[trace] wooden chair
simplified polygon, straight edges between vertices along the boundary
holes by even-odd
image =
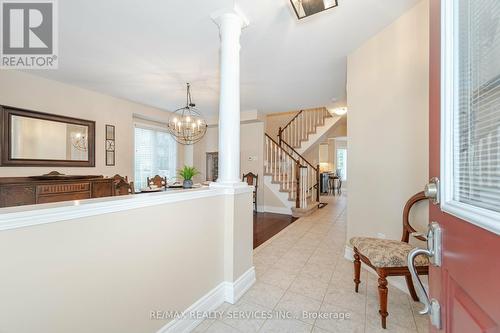
[[[361,262],[375,270],[378,275],[379,307],[382,328],[386,329],[386,319],[388,315],[387,308],[387,300],[388,296],[387,281],[387,276],[404,276],[411,296],[414,301],[418,301],[418,297],[415,291],[409,270],[408,271],[407,262],[408,253],[416,247],[409,244],[409,236],[411,235],[420,240],[425,241],[424,237],[418,234],[409,222],[409,214],[412,207],[415,203],[427,199],[423,192],[419,192],[410,198],[405,205],[403,212],[403,232],[401,241],[381,239],[377,238],[359,237],[350,238],[350,242],[354,249],[354,274],[355,292],[358,292],[358,287],[360,283],[360,274]],[[428,257],[420,255],[416,257],[415,262],[417,273],[423,275],[428,275],[429,265]]]
[[[114,177],[113,175],[114,194],[116,196],[133,194],[135,193],[134,184],[133,182],[128,182],[128,178],[127,176],[123,177],[117,174]]]
[[[155,175],[155,176],[151,178],[147,177],[147,182],[148,186],[155,185],[159,188],[162,188],[167,186],[167,179],[166,177],[162,177],[158,175]]]
[[[251,172],[250,172],[246,174],[243,174],[242,181],[244,182],[246,181],[248,185],[253,186],[254,186],[253,196],[254,212],[257,212],[257,195],[258,179],[258,175],[256,175]]]

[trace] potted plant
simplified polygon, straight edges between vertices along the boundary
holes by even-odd
[[[192,188],[193,184],[192,178],[198,174],[199,174],[199,171],[194,167],[185,166],[179,171],[179,175],[183,178],[183,188]]]

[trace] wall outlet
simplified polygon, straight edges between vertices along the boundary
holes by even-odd
[[[386,238],[386,235],[382,233],[377,233],[377,238],[384,239]]]
[[[249,156],[248,159],[248,161],[257,161],[257,156]]]

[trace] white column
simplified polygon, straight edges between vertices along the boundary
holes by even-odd
[[[219,31],[221,44],[220,51],[220,87],[219,122],[219,165],[218,169],[219,173],[217,182],[219,186],[238,187],[245,185],[241,182],[240,167],[240,41],[241,29],[247,25],[245,18],[235,10],[223,10],[211,17],[219,27]]]

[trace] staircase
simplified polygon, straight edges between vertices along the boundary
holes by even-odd
[[[325,107],[316,109],[301,110],[284,127],[279,129],[278,142],[266,133],[265,138],[265,151],[264,156],[265,160],[264,171],[265,176],[264,181],[267,186],[279,189],[276,194],[285,206],[292,211],[292,215],[297,216],[308,215],[318,207],[319,199],[319,165],[314,166],[302,156],[303,152],[321,136],[318,129],[322,129],[324,134],[338,119],[334,119]],[[324,125],[329,122],[328,126]]]

